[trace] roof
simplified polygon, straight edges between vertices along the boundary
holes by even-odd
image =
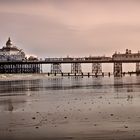
[[[6,46],[5,46],[1,49],[0,50],[1,51],[21,51],[15,46],[13,46],[12,42],[9,36],[7,43],[6,41]]]
[[[20,50],[16,47],[14,46],[12,47],[4,47],[0,50],[5,51],[18,51]]]

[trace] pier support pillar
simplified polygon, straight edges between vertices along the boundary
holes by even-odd
[[[82,73],[81,63],[72,63],[71,66],[71,72],[72,74],[77,73]]]
[[[54,63],[52,64],[51,65],[51,73],[62,73],[62,71],[61,64],[59,63]]]
[[[140,63],[136,63],[136,74],[140,74]]]
[[[40,73],[43,73],[42,64],[41,65],[40,63],[39,68]]]
[[[122,63],[114,63],[114,75],[115,77],[119,77],[122,76]]]
[[[102,64],[100,63],[92,63],[92,73],[97,74],[101,74],[102,72]]]
[[[0,64],[0,73],[3,73],[4,72],[3,68],[4,68],[3,64]]]

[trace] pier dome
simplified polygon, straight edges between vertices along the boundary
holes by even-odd
[[[15,46],[13,46],[12,42],[9,36],[7,43],[6,41],[6,46],[5,46],[1,49],[4,51],[21,51]]]
[[[12,42],[9,36],[7,43],[6,41],[6,46],[12,46]]]

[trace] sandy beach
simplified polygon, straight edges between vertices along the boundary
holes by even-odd
[[[13,85],[10,86],[15,88],[11,91],[6,92],[6,89],[2,91],[0,89],[1,95],[3,95],[3,92],[9,96],[2,96],[0,98],[0,140],[22,140],[26,139],[45,140],[67,140],[71,139],[76,140],[139,140],[140,138],[140,91],[139,82],[140,77],[126,77],[119,79],[110,78],[106,78],[85,78],[76,79],[62,78],[54,78],[50,79],[46,78],[44,81],[40,80],[24,81],[24,83],[16,84],[12,81]],[[5,86],[6,88],[6,82],[4,86],[0,81],[0,87]],[[22,86],[21,90],[16,90]],[[49,86],[50,83],[53,86]]]

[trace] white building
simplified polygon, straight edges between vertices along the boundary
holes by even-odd
[[[6,43],[6,47],[5,45],[1,50],[0,48],[0,61],[21,61],[25,59],[25,53],[21,50],[23,49],[20,49],[13,45],[11,40],[10,37]]]
[[[131,50],[126,49],[126,52],[124,53],[119,53],[115,52],[115,55],[114,53],[112,57],[113,59],[114,60],[140,60],[140,54],[139,50],[138,53],[131,53]]]

